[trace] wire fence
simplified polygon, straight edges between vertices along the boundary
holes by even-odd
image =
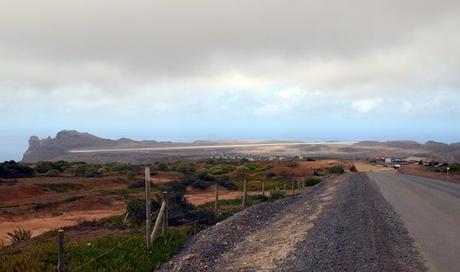
[[[191,207],[173,205],[171,208],[168,204],[168,199],[165,192],[162,197],[161,200],[161,205],[160,209],[153,212],[147,209],[150,213],[150,218],[148,212],[146,215],[146,223],[150,224],[155,221],[155,225],[151,233],[146,233],[146,243],[147,247],[146,250],[151,250],[151,243],[159,236],[165,235],[165,231],[168,226],[168,222],[173,222],[179,226],[187,226],[199,224],[206,224],[215,223],[218,219],[217,209],[214,207],[214,217],[210,217],[209,214],[187,214],[187,210]],[[136,239],[139,239],[139,236],[134,236],[119,243],[111,248],[106,250],[98,255],[68,271],[87,271],[88,266],[94,264],[99,260],[106,257],[125,246]],[[289,184],[291,188],[287,188],[284,185],[284,191],[287,196],[291,191],[294,195],[294,190],[297,189],[299,193],[302,187],[300,181],[293,181]],[[246,189],[246,184],[242,197],[242,202],[241,207],[245,207],[245,199],[256,196],[253,192],[248,196]],[[136,259],[143,251],[138,251],[132,256],[130,256],[130,259]],[[123,214],[123,222],[126,223],[129,217],[129,213],[127,212]],[[216,208],[219,201],[218,189],[216,190]],[[149,186],[146,186],[146,195],[151,193]],[[119,271],[123,271],[123,266],[128,266],[128,263],[123,263]],[[262,190],[266,195],[265,189],[262,189],[257,195],[262,194]],[[191,216],[198,217],[197,219],[191,220]],[[212,208],[208,208],[208,212],[212,212]],[[64,252],[59,252],[59,255],[64,255]],[[64,267],[64,264],[61,264],[57,267]],[[157,218],[157,220],[152,220],[152,217]],[[146,173],[146,183],[148,181]],[[148,201],[146,205],[151,205]],[[121,257],[124,259],[126,254]],[[264,184],[262,184],[262,188],[264,188]]]

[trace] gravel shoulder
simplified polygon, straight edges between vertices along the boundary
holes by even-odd
[[[342,175],[335,179],[325,181],[297,196],[249,208],[218,224],[194,236],[186,245],[182,251],[169,262],[163,265],[158,271],[422,271],[426,270],[423,259],[417,250],[412,239],[394,211],[382,196],[375,184],[364,174]]]

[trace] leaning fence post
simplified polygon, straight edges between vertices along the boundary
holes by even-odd
[[[265,181],[262,181],[262,195],[264,198],[265,194]]]
[[[150,236],[151,230],[151,200],[150,179],[150,169],[149,167],[145,167],[145,186],[146,206],[146,242],[147,250],[151,250],[151,240]]]
[[[243,187],[243,192],[242,207],[245,207],[246,206],[247,190],[247,178],[244,178]]]
[[[62,230],[58,230],[58,264],[57,266],[58,272],[64,272],[65,270],[65,264],[64,245],[64,230],[60,229]]]
[[[150,238],[152,242],[155,241],[156,238],[160,227],[160,223],[161,223],[165,214],[166,205],[167,204],[163,201],[157,217],[153,230],[151,234]]]
[[[215,187],[215,199],[214,212],[215,218],[217,221],[218,215],[218,208],[219,192],[219,187],[218,182],[216,182]]]
[[[162,197],[162,202],[166,203],[165,204],[165,213],[164,217],[162,221],[162,234],[164,237],[167,228],[168,226],[168,205],[167,192],[163,192]]]

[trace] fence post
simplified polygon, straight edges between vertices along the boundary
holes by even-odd
[[[146,242],[147,250],[151,251],[151,240],[150,236],[151,230],[151,200],[150,179],[150,169],[149,167],[145,167],[145,187],[146,207]]]
[[[216,182],[215,187],[215,199],[214,212],[215,218],[217,221],[218,215],[218,208],[219,192],[219,187],[218,182]]]
[[[300,195],[301,192],[300,181],[301,180],[297,179],[297,184],[298,192]]]
[[[265,197],[265,181],[262,181],[262,196]]]
[[[58,264],[57,266],[58,272],[64,272],[65,270],[65,264],[64,245],[64,230],[60,229],[59,231],[58,229]]]
[[[244,178],[243,189],[242,205],[242,207],[243,209],[246,205],[247,189],[247,178]]]
[[[153,230],[151,234],[150,238],[152,242],[155,241],[156,238],[160,227],[160,223],[161,223],[165,214],[166,203],[163,201],[157,217]]]
[[[168,226],[168,205],[167,192],[163,192],[162,197],[162,202],[166,203],[165,204],[165,214],[162,223],[162,234],[164,237],[167,228]]]

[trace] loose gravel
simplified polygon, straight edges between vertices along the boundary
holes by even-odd
[[[382,196],[375,184],[364,174],[353,174],[322,182],[297,196],[251,207],[208,229],[201,232],[188,241],[182,251],[169,262],[163,265],[158,271],[426,271],[423,259],[417,250],[412,239],[396,214]]]

